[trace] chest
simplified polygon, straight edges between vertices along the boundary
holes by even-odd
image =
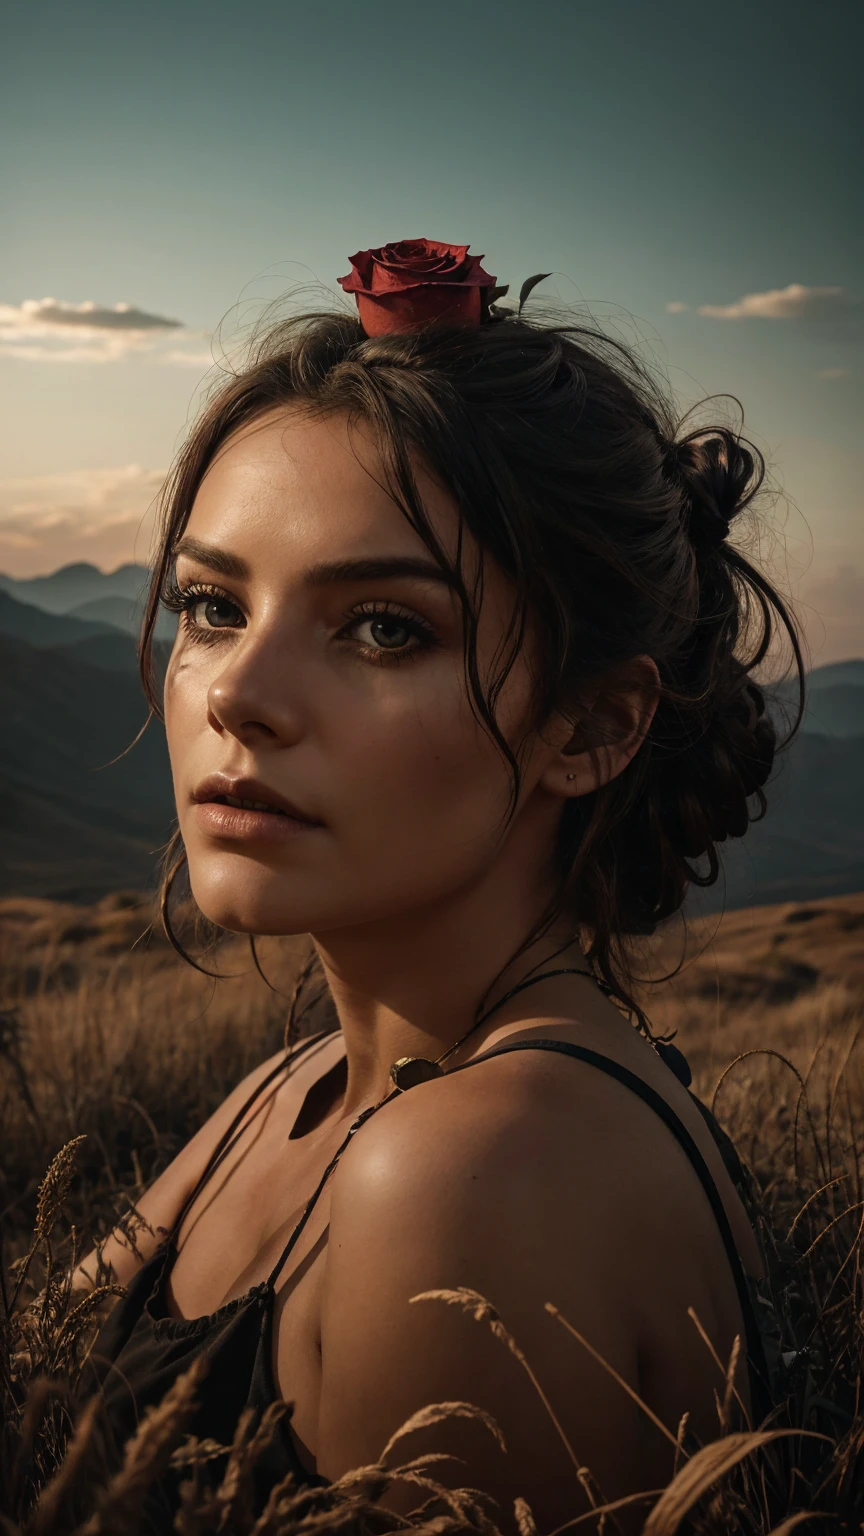
[[[178,1254],[165,1283],[165,1306],[172,1316],[189,1319],[206,1317],[270,1279],[274,1284],[271,1348],[274,1383],[277,1393],[296,1404],[292,1427],[307,1445],[313,1441],[320,1381],[320,1327],[321,1295],[326,1273],[330,1189],[326,1183],[305,1222],[304,1214],[323,1172],[344,1135],[342,1120],[334,1114],[306,1135],[291,1135],[297,1117],[292,1106],[273,1105],[252,1125],[210,1177],[181,1222],[175,1237]]]

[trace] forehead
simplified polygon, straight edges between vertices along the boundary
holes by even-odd
[[[259,553],[278,560],[279,555],[316,559],[332,553],[365,555],[383,551],[415,555],[427,552],[425,545],[386,489],[386,475],[370,429],[362,421],[351,423],[343,412],[316,418],[294,407],[275,410],[236,431],[218,450],[198,489],[186,532],[253,557]],[[428,521],[449,554],[455,551],[459,524],[455,502],[419,461],[414,461],[415,478]]]

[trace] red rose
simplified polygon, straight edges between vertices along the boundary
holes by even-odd
[[[468,246],[451,245],[422,238],[397,242],[375,249],[359,252],[350,258],[352,272],[338,280],[344,291],[355,294],[360,320],[367,335],[372,336],[389,332],[409,332],[431,321],[439,320],[454,324],[479,325],[485,306],[483,290],[494,286],[497,280],[482,270],[482,256],[468,256]]]

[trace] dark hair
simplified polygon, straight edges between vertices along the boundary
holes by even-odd
[[[374,430],[390,492],[435,559],[453,571],[464,614],[466,682],[473,707],[510,765],[514,805],[521,782],[518,755],[496,727],[495,703],[532,622],[540,645],[533,726],[560,710],[578,722],[580,690],[643,654],[653,658],[660,672],[661,696],[648,736],[624,772],[591,794],[564,804],[556,852],[557,896],[532,938],[565,911],[585,934],[594,971],[647,1028],[632,995],[626,936],[646,933],[679,909],[689,884],[710,885],[719,876],[718,843],[743,834],[766,807],[764,789],[779,741],[755,672],[765,660],[778,629],[786,631],[803,691],[803,663],[794,619],[764,575],[725,537],[732,519],[750,505],[764,478],[759,452],[728,426],[694,428],[684,435],[665,391],[624,345],[578,323],[531,323],[520,317],[460,330],[432,326],[416,333],[366,337],[356,317],[318,312],[281,322],[258,341],[246,366],[219,388],[192,431],[165,488],[161,536],[142,631],[141,670],[151,709],[160,714],[150,648],[159,600],[199,485],[219,445],[238,428],[281,404],[295,404],[317,415],[342,410]],[[514,584],[516,610],[506,654],[491,685],[484,687],[476,664],[476,622],[483,575],[469,592],[462,569],[452,567],[428,523],[412,470],[412,457],[421,459],[454,498],[465,526]],[[172,882],[186,858],[178,829],[166,850],[162,897],[163,921]]]

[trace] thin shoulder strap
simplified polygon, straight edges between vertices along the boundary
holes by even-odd
[[[700,1181],[713,1211],[732,1271],[744,1323],[754,1400],[766,1413],[770,1407],[769,1379],[763,1343],[747,1279],[720,1194],[705,1159],[687,1128],[664,1098],[641,1078],[616,1061],[590,1049],[567,1042],[549,1039],[523,1039],[504,1043],[451,1070],[460,1071],[496,1056],[518,1050],[537,1049],[552,1051],[575,1058],[597,1068],[626,1086],[652,1108],[665,1123],[685,1152]]]
[[[243,1123],[247,1114],[258,1099],[279,1075],[294,1064],[298,1058],[327,1035],[330,1031],[323,1031],[302,1041],[261,1079],[235,1115],[215,1146],[198,1181],[184,1203],[169,1235],[169,1241],[173,1240],[189,1210],[218,1166],[228,1154],[234,1144],[235,1135]]]

